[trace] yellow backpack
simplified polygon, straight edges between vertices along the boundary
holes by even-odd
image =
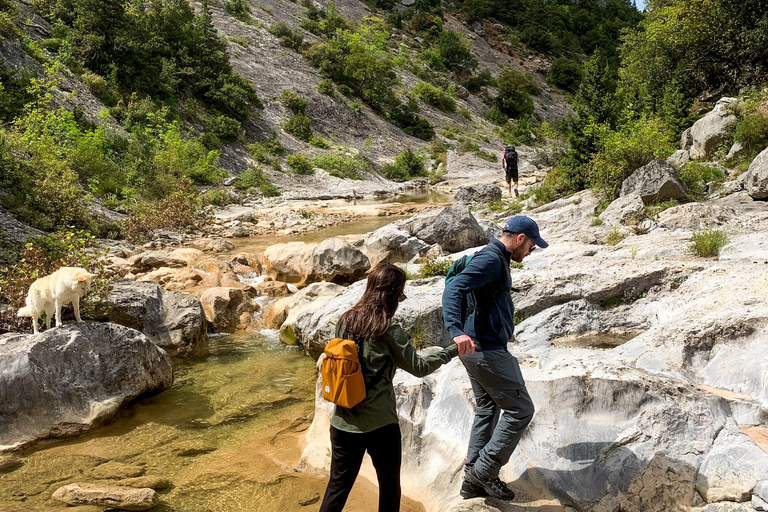
[[[366,396],[365,384],[360,365],[356,344],[353,340],[334,338],[325,346],[324,357],[321,363],[322,387],[324,399],[346,408],[350,408],[360,403]]]

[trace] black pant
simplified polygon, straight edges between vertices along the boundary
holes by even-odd
[[[319,512],[339,512],[343,509],[360,469],[366,449],[371,458],[377,474],[379,489],[379,512],[398,512],[400,508],[401,489],[400,485],[401,449],[401,436],[399,424],[391,424],[366,433],[352,433],[339,430],[331,426],[330,430],[331,436],[332,454],[330,478],[321,507]]]

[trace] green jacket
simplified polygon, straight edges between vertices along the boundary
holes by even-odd
[[[458,346],[454,343],[436,353],[421,357],[409,341],[406,333],[399,324],[393,323],[385,335],[377,341],[366,340],[358,343],[358,351],[366,388],[366,398],[359,404],[351,408],[336,406],[330,425],[339,430],[356,433],[368,432],[392,423],[398,423],[395,395],[392,383],[396,369],[400,368],[418,377],[423,377],[433,372],[458,354]],[[338,326],[336,332],[337,337],[344,338],[345,332],[344,326]]]

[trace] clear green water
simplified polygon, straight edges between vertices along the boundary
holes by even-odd
[[[96,480],[93,469],[110,460],[139,467],[144,474],[169,478],[174,487],[161,493],[162,505],[152,510],[188,512],[314,510],[317,506],[301,507],[297,502],[314,497],[324,489],[324,480],[297,474],[290,468],[298,461],[298,435],[307,428],[314,404],[315,367],[300,349],[279,344],[274,335],[239,335],[212,337],[209,356],[179,363],[175,367],[175,383],[171,389],[131,405],[108,425],[73,440],[61,441],[31,450],[18,456],[24,466],[7,474],[0,474],[0,511],[47,510],[62,505],[49,497],[58,487],[75,482],[96,482],[111,484],[117,480]]]

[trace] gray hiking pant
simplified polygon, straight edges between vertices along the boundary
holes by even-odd
[[[470,437],[466,465],[473,465],[477,475],[483,478],[497,478],[501,467],[508,462],[524,431],[532,419],[534,412],[534,406],[525,386],[517,359],[506,350],[478,351],[460,358],[468,373],[476,401],[476,413]]]

